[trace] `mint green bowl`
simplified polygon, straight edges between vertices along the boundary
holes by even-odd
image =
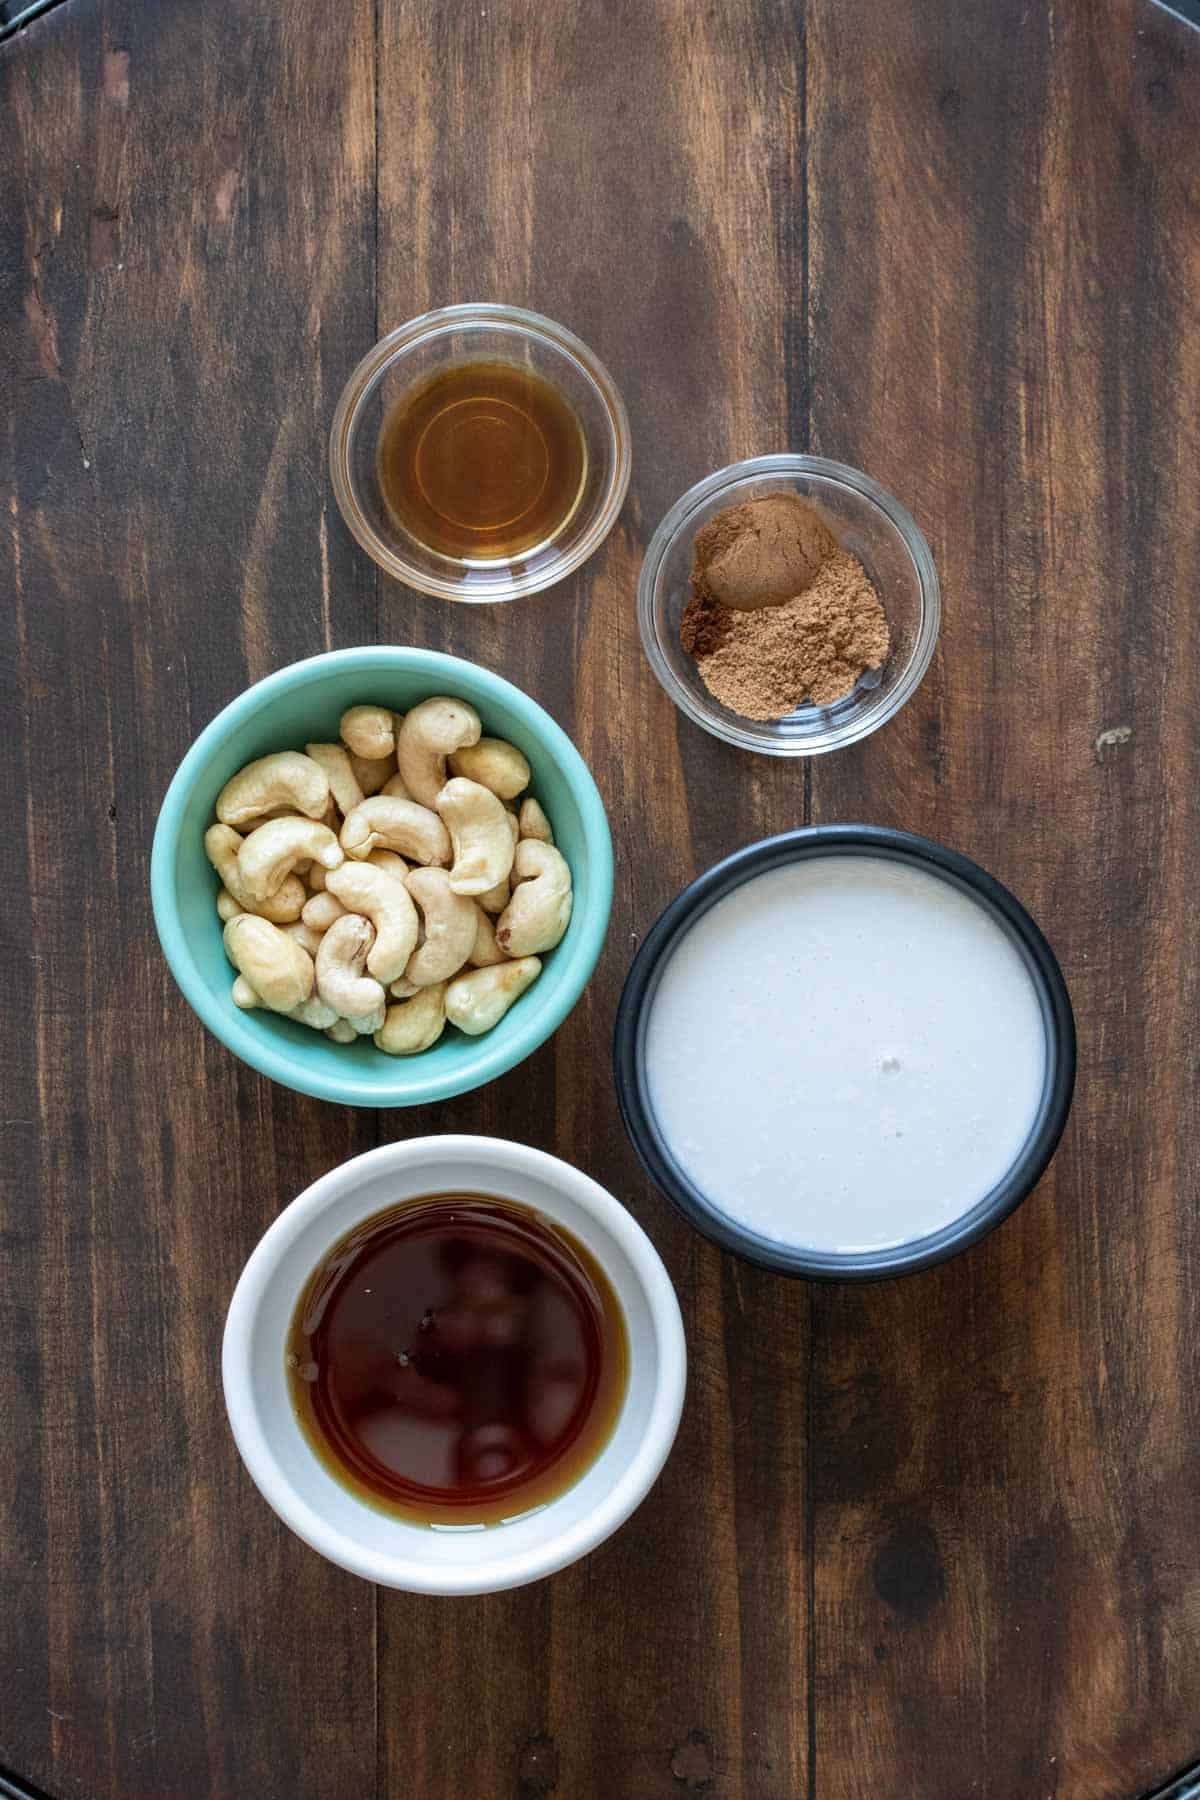
[[[158,934],[172,974],[203,1023],[239,1058],[279,1083],[313,1096],[354,1106],[403,1107],[441,1100],[482,1086],[521,1062],[554,1032],[578,999],[599,957],[610,915],[613,878],[612,845],[602,800],[587,766],[565,733],[541,707],[510,683],[470,662],[418,648],[379,646],[328,653],[284,668],[238,696],[205,728],[182,761],[165,796],[157,823],[151,865],[152,902]],[[224,954],[215,900],[219,885],[201,842],[221,787],[245,763],[272,750],[303,747],[305,741],[336,741],[339,716],[355,702],[378,702],[402,712],[429,695],[445,693],[468,701],[481,715],[485,734],[515,742],[531,762],[531,790],[546,810],[574,879],[574,910],[564,940],[544,957],[542,974],[490,1033],[471,1039],[450,1028],[434,1048],[408,1060],[387,1057],[367,1038],[343,1047],[308,1028],[267,1011],[242,1012],[229,997],[234,973]]]

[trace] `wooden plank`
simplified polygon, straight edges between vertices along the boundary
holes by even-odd
[[[917,7],[759,5],[559,8],[352,0],[341,7],[69,1],[0,50],[0,152],[21,200],[0,215],[0,295],[21,329],[2,343],[6,574],[16,602],[2,671],[13,763],[2,871],[32,929],[8,934],[2,1131],[11,1172],[0,1217],[1,1538],[0,1760],[60,1794],[667,1796],[696,1791],[741,1800],[905,1791],[1126,1798],[1194,1757],[1200,1611],[1189,1530],[1197,1468],[1194,1194],[1196,951],[1188,913],[1197,873],[1196,40],[1151,9]],[[292,1192],[381,1133],[485,1129],[556,1149],[619,1192],[661,1245],[685,1303],[693,1365],[679,1448],[637,1519],[584,1565],[530,1591],[453,1605],[380,1594],[328,1568],[278,1527],[238,1467],[220,1408],[216,1361],[223,1307],[248,1248]],[[1061,950],[1082,1022],[1081,1096],[1053,1177],[1000,1235],[945,1271],[868,1291],[810,1290],[744,1271],[692,1237],[642,1179],[623,1140],[606,1073],[611,1016],[632,945],[678,886],[731,847],[808,817],[909,823],[979,856],[1039,910]],[[488,1091],[425,1113],[361,1117],[271,1089],[204,1036],[161,968],[144,895],[152,818],[173,766],[204,720],[259,673],[325,645],[377,638],[432,644],[495,666],[550,705],[594,766],[615,826],[619,890],[608,951],[586,997],[550,1046]],[[930,535],[947,596],[942,651],[918,700],[882,735],[810,772],[741,757],[681,723],[643,664],[632,605],[642,546],[687,483],[738,454],[809,443],[817,450],[865,465],[910,503]],[[505,609],[451,609],[376,580],[327,503],[323,436],[341,380],[376,333],[430,304],[485,295],[537,307],[573,326],[611,363],[633,418],[636,469],[627,512],[605,551],[564,589]]]
[[[803,1459],[808,1295],[732,1268],[683,1228],[641,1176],[623,1139],[608,1073],[609,1040],[618,993],[635,940],[684,880],[738,842],[803,821],[803,776],[750,762],[682,723],[650,675],[637,638],[634,595],[642,548],[659,517],[688,484],[725,460],[789,441],[789,385],[781,378],[797,276],[803,184],[795,180],[803,46],[788,8],[760,5],[555,8],[525,0],[512,6],[386,4],[380,11],[379,320],[382,331],[430,305],[487,297],[534,308],[570,325],[609,363],[629,407],[635,440],[631,497],[611,542],[577,578],[543,597],[487,611],[438,605],[383,584],[381,629],[482,660],[533,693],[565,724],[596,773],[612,819],[618,863],[610,944],[583,1001],[552,1043],[502,1083],[431,1113],[428,1127],[481,1129],[541,1144],[596,1175],[628,1203],[664,1252],[684,1305],[693,1364],[683,1432],[660,1486],[614,1542],[539,1589],[467,1607],[380,1596],[380,1747],[383,1790],[454,1800],[463,1794],[660,1797],[707,1790],[739,1800],[801,1800],[807,1744]]]
[[[63,1795],[362,1795],[374,1780],[374,1601],[370,1590],[320,1562],[274,1520],[237,1463],[220,1402],[219,1351],[224,1308],[242,1262],[268,1221],[309,1178],[374,1140],[374,1121],[299,1099],[245,1071],[204,1033],[170,982],[149,922],[148,859],[156,808],[176,763],[205,720],[257,675],[333,642],[357,642],[374,632],[374,578],[327,527],[323,437],[338,388],[372,326],[374,46],[370,0],[288,6],[91,5],[78,0],[17,34],[0,52],[0,160],[8,174],[0,270],[6,328],[0,434],[4,520],[8,825],[0,852],[7,895],[4,1140],[8,1170],[0,1246],[1,1589],[0,1761]]]
[[[1200,751],[1200,489],[1196,477],[1200,407],[1200,125],[1196,37],[1154,7],[894,7],[884,33],[871,6],[816,0],[808,11],[813,448],[866,467],[910,505],[930,536],[944,585],[945,623],[937,662],[917,700],[880,736],[814,770],[814,816],[904,825],[937,836],[985,862],[1033,907],[1056,944],[1075,998],[1081,1042],[1079,1094],[1059,1159],[1033,1199],[994,1238],[942,1271],[869,1291],[815,1295],[812,1475],[815,1524],[816,1790],[824,1800],[918,1787],[926,1799],[1049,1794],[1127,1800],[1194,1755],[1200,1709],[1200,1586],[1193,1553],[1200,1445],[1197,1424],[1196,1026],[1200,961],[1193,921],[1200,857],[1195,802]]]

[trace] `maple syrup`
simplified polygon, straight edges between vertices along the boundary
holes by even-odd
[[[574,513],[583,491],[587,451],[579,418],[559,390],[534,371],[498,360],[478,360],[452,365],[403,395],[383,418],[377,456],[377,478],[385,506],[398,528],[432,551],[454,560],[480,563],[516,561],[552,541]]]
[[[421,1523],[491,1523],[522,1514],[558,1496],[589,1467],[608,1439],[624,1398],[628,1363],[625,1324],[609,1282],[590,1254],[567,1233],[524,1206],[479,1195],[443,1195],[399,1204],[368,1219],[334,1246],[310,1278],[293,1313],[287,1348],[288,1378],[296,1413],[311,1447],[334,1477],[374,1505]]]

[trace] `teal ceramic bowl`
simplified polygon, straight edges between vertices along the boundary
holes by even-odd
[[[612,846],[603,804],[589,769],[565,733],[544,710],[512,684],[472,663],[416,648],[379,646],[332,652],[286,667],[241,694],[208,725],[185,756],[165,796],[156,828],[151,865],[152,900],[157,930],[174,978],[205,1025],[238,1057],[273,1080],[309,1095],[354,1106],[403,1107],[441,1100],[481,1086],[521,1062],[551,1035],[574,1006],[598,959],[609,921],[613,876]],[[450,1028],[434,1048],[414,1058],[396,1059],[379,1052],[369,1038],[339,1046],[320,1033],[268,1011],[241,1012],[229,997],[234,972],[225,957],[215,900],[219,885],[201,842],[221,787],[244,764],[272,750],[303,747],[305,741],[336,740],[339,717],[353,703],[375,701],[403,712],[421,699],[440,692],[462,698],[479,711],[485,734],[507,738],[525,753],[533,770],[530,790],[544,806],[573,876],[575,908],[563,941],[544,957],[541,976],[491,1032],[471,1039]]]

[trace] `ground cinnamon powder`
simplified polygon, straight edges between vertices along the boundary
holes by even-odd
[[[810,585],[821,566],[838,547],[835,538],[813,509],[796,494],[780,492],[721,510],[698,530],[694,544],[693,581],[711,600],[736,609],[754,609],[787,601]]]
[[[812,508],[797,496],[780,494],[726,509],[704,525],[695,540],[691,598],[681,620],[681,642],[716,700],[745,717],[768,721],[807,703],[825,707],[850,692],[864,671],[881,666],[890,649],[889,629],[878,595],[859,560],[841,548]]]

